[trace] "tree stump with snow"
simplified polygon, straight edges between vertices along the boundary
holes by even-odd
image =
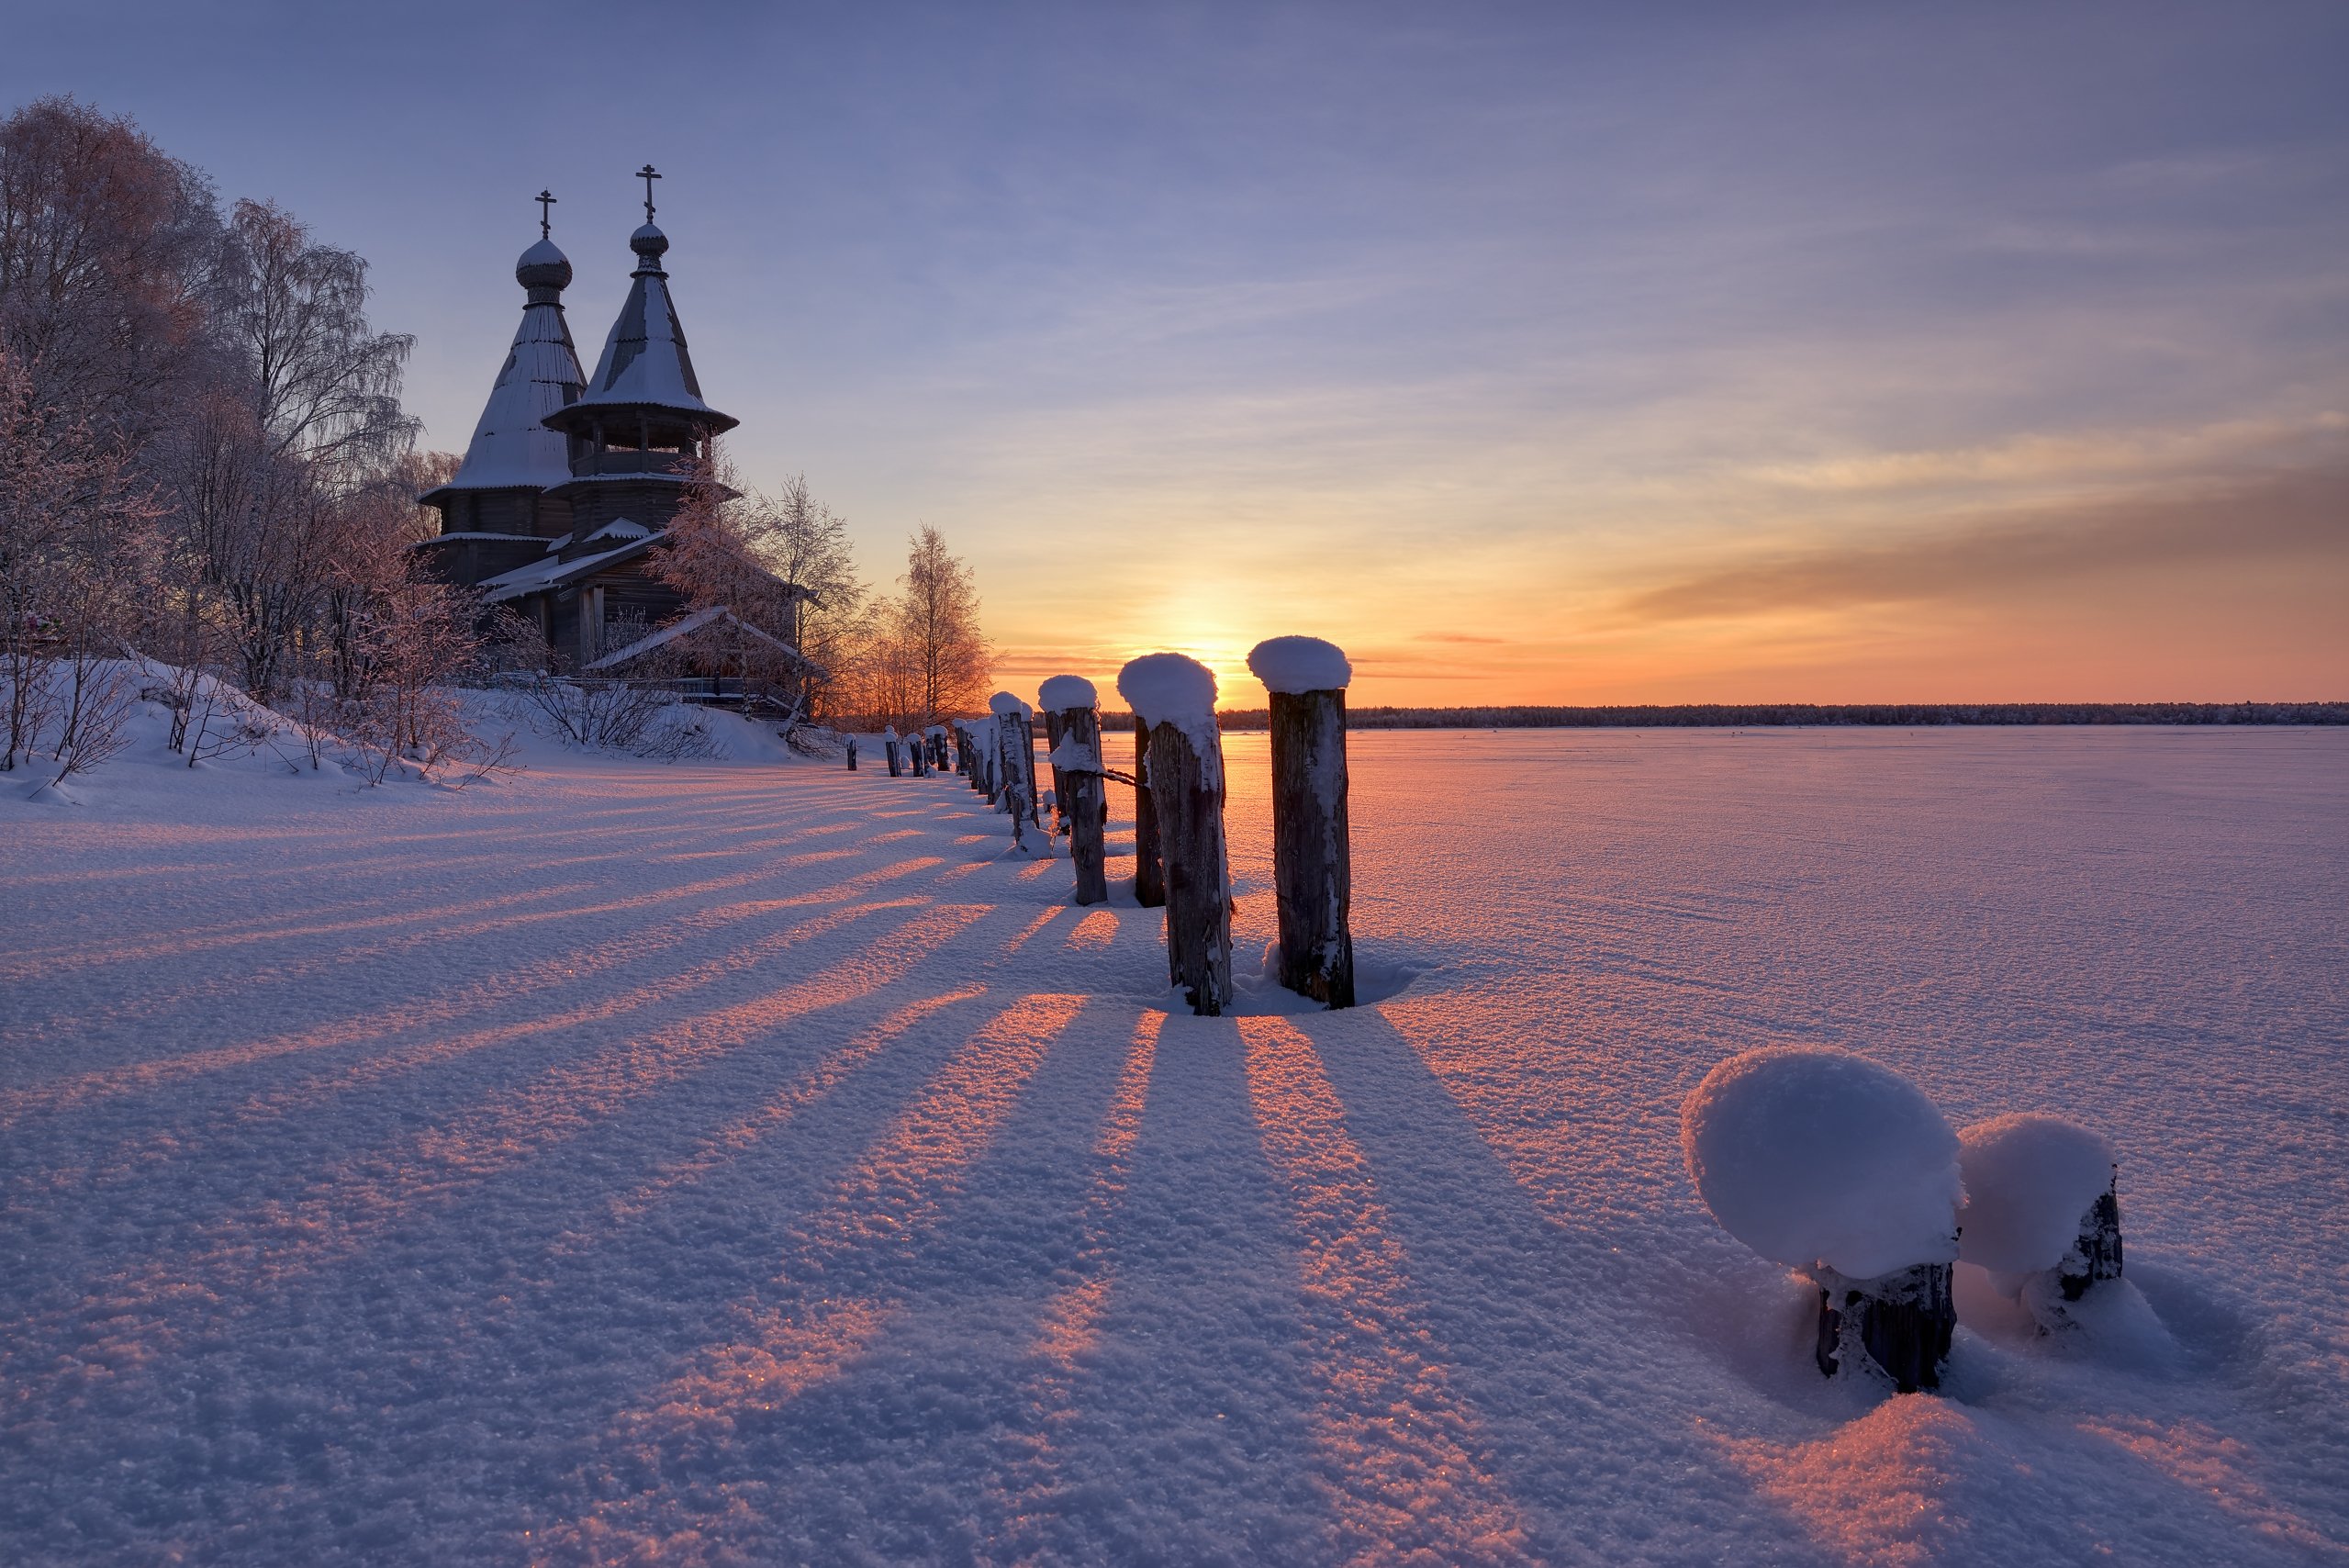
[[[1822,1373],[1832,1377],[1855,1348],[1862,1351],[1905,1393],[1938,1388],[1956,1323],[1951,1263],[1920,1264],[1866,1281],[1850,1280],[1824,1267],[1813,1271],[1821,1294],[1816,1360]]]
[[[1119,678],[1119,689],[1149,729],[1149,791],[1155,803],[1165,873],[1165,929],[1169,980],[1185,997],[1195,1015],[1221,1016],[1231,1005],[1231,896],[1224,813],[1225,777],[1214,710],[1215,678],[1206,667],[1179,654],[1153,654],[1127,663]]]
[[[2078,1325],[2068,1305],[2083,1301],[2098,1282],[2121,1278],[2124,1253],[2117,1200],[2118,1168],[2112,1147],[2101,1135],[2056,1115],[2018,1112],[1966,1127],[1959,1134],[1967,1202],[1961,1213],[1960,1257],[1988,1271],[1993,1287],[2022,1305],[2043,1333],[2065,1332]]]
[[[1820,1047],[1781,1047],[1747,1052],[1717,1065],[1683,1104],[1683,1148],[1699,1195],[1727,1231],[1762,1256],[1805,1273],[1820,1292],[1815,1360],[1830,1377],[1864,1357],[1904,1392],[1938,1387],[1956,1323],[1952,1273],[1959,1252],[1959,1139],[1923,1091],[1892,1070],[1849,1052]]]
[[[1164,872],[1157,804],[1150,780],[1149,765],[1150,726],[1137,715],[1135,720],[1135,899],[1140,907],[1161,907],[1166,902]]]
[[[2114,1186],[2098,1197],[2083,1218],[2080,1235],[2057,1270],[2061,1294],[2065,1301],[2077,1302],[2094,1283],[2121,1278],[2123,1271],[2123,1243],[2118,1209],[2116,1179]]]
[[[1261,642],[1249,655],[1249,666],[1270,693],[1270,734],[1280,984],[1336,1010],[1355,1003],[1354,959],[1350,938],[1350,855],[1345,697],[1351,668],[1341,651],[1325,641],[1304,637],[1281,637]]]

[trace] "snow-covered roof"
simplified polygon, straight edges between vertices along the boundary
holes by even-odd
[[[532,592],[547,590],[645,552],[657,535],[621,543],[613,549],[565,562],[554,554],[487,579],[479,585],[488,601],[497,602]]]
[[[702,398],[683,330],[667,289],[667,276],[660,263],[669,242],[660,230],[648,222],[632,234],[631,244],[639,258],[625,301],[611,328],[597,366],[573,407],[646,406],[699,415],[723,430],[739,422],[710,407]]]
[[[544,417],[578,397],[584,379],[559,300],[559,287],[542,281],[532,286],[507,360],[498,374],[458,472],[444,485],[426,494],[427,500],[449,491],[552,487],[571,477],[565,436],[543,425]],[[518,270],[543,278],[557,262],[567,277],[568,265],[551,243],[543,240],[525,252]]]
[[[587,536],[587,540],[610,539],[623,541],[632,541],[650,537],[654,531],[626,518],[620,518],[609,522]]]
[[[815,669],[797,649],[739,619],[727,606],[714,606],[699,610],[665,625],[627,646],[606,655],[583,667],[587,670],[613,667],[651,652],[674,640],[723,622],[755,639],[777,649],[805,667]]]

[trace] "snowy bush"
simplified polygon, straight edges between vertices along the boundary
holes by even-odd
[[[1998,1274],[2019,1274],[2055,1268],[2073,1250],[2091,1205],[2112,1186],[2115,1159],[2110,1145],[2097,1133],[2050,1114],[2022,1113],[2000,1116],[1965,1128],[1958,1137],[1966,1202],[1960,1213],[1960,1258]]]
[[[1933,1103],[1905,1076],[1840,1048],[1768,1047],[1732,1058],[1712,1070],[1683,1105],[1683,1148],[1699,1195],[1726,1231],[1764,1257],[1795,1269],[1827,1268],[1853,1280],[1872,1279],[1916,1264],[1950,1262],[1957,1255],[1956,1213],[1962,1194],[1956,1137]]]

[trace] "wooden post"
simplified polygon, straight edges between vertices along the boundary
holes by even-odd
[[[1224,816],[1225,774],[1214,705],[1216,688],[1213,672],[1180,654],[1153,654],[1130,661],[1120,673],[1118,689],[1148,729],[1148,773],[1164,863],[1165,935],[1170,983],[1183,992],[1195,1015],[1216,1016],[1228,1011],[1233,998],[1231,969],[1231,893]]]
[[[1166,902],[1165,879],[1156,800],[1149,778],[1149,726],[1137,715],[1135,720],[1135,899],[1140,907],[1161,907]]]
[[[1355,974],[1350,935],[1350,859],[1345,695],[1351,669],[1339,649],[1317,639],[1284,636],[1261,643],[1249,655],[1249,666],[1269,689],[1279,982],[1333,1009],[1355,1005]]]
[[[854,735],[849,735],[846,740],[845,752],[847,771],[857,771],[857,745]]]
[[[1184,991],[1197,1016],[1218,1016],[1226,1011],[1232,998],[1229,876],[1223,814],[1225,791],[1219,739],[1203,749],[1191,732],[1171,722],[1151,728],[1150,769],[1164,858],[1167,953],[1170,983]]]
[[[1039,696],[1052,745],[1050,756],[1058,819],[1068,833],[1075,873],[1073,902],[1080,906],[1106,902],[1105,845],[1106,792],[1096,690],[1091,682],[1076,677],[1055,677],[1043,683]]]
[[[1040,708],[1046,729],[1046,759],[1055,803],[1056,831],[1065,831],[1068,826],[1068,808],[1065,785],[1059,762],[1059,750],[1065,729],[1063,712],[1047,705]]]
[[[1030,823],[1041,831],[1040,803],[1041,800],[1035,758],[1035,717],[1033,710],[1023,704],[1016,720],[1019,759],[1024,781]]]
[[[893,725],[885,727],[883,737],[888,770],[890,778],[901,777],[900,741]]]
[[[1950,1351],[1956,1318],[1952,1287],[1953,1265],[1947,1263],[1920,1264],[1871,1280],[1854,1281],[1822,1268],[1813,1273],[1821,1294],[1816,1359],[1822,1372],[1832,1377],[1853,1350],[1863,1350],[1892,1380],[1902,1394],[1940,1387],[1941,1369]]]
[[[975,740],[981,748],[979,759],[979,776],[982,781],[982,793],[990,808],[999,804],[1001,783],[997,748],[996,722],[990,718],[979,722],[974,733]]]

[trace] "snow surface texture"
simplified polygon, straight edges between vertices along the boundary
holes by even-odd
[[[2088,1208],[2113,1184],[2115,1156],[2110,1144],[2096,1132],[2049,1114],[2019,1111],[1966,1127],[1960,1135],[1960,1160],[1966,1197],[1961,1212],[1961,1259],[1995,1272],[2016,1273],[2056,1268],[2080,1235]]]
[[[1351,735],[1357,958],[1417,971],[1401,992],[1347,1013],[1205,1019],[1165,1014],[1158,911],[1068,905],[1069,863],[1005,859],[1007,829],[961,782],[818,766],[660,765],[534,751],[529,775],[453,792],[119,759],[55,808],[0,796],[0,1556],[11,1564],[702,1562],[1471,1562],[2274,1565],[2334,1562],[2349,1518],[2349,1210],[2327,1200],[2348,1165],[2349,733],[2081,730]],[[1695,1201],[1678,1149],[1678,1106],[1712,1065],[1759,1044],[1810,1040],[1857,1047],[1914,1080],[1961,1125],[2017,1109],[2084,1106],[2127,1137],[2129,1277],[2162,1357],[1986,1315],[1963,1320],[1945,1397],[1878,1398],[1809,1364],[1816,1294],[1722,1232]],[[1227,736],[1237,951],[1274,936],[1264,737]],[[1131,868],[1131,791],[1112,785],[1112,885]]]
[[[1081,677],[1062,675],[1046,678],[1039,688],[1038,706],[1048,712],[1097,706],[1097,689],[1092,682]]]
[[[1765,1258],[1802,1270],[1820,1263],[1851,1279],[1865,1280],[1918,1264],[1952,1261],[1957,1257],[1955,1216],[1961,1195],[1956,1137],[1930,1100],[1903,1075],[1858,1055],[1829,1047],[1772,1047],[1742,1054],[1713,1069],[1689,1097],[1683,1110],[1683,1150],[1699,1195],[1725,1229]]]
[[[1248,668],[1270,693],[1296,694],[1317,690],[1343,690],[1350,684],[1350,665],[1341,649],[1322,639],[1294,635],[1271,638],[1258,644],[1248,655]]]

